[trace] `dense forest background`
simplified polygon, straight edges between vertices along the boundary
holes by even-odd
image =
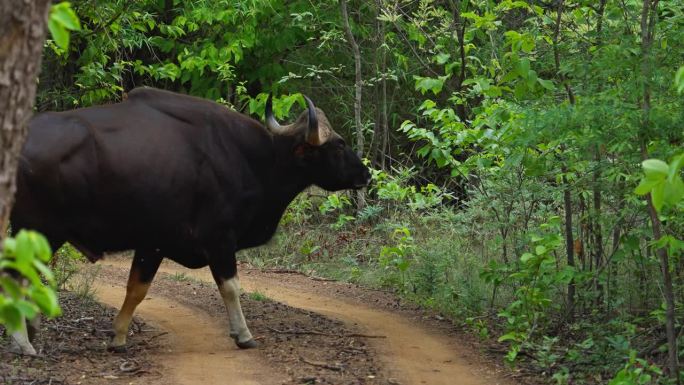
[[[684,62],[684,3],[680,1],[634,0],[563,1],[413,0],[336,1],[223,0],[76,0],[70,5],[80,20],[80,30],[71,31],[69,48],[57,43],[59,32],[46,45],[35,108],[56,111],[122,100],[133,87],[152,86],[208,98],[261,120],[268,92],[276,94],[275,115],[287,121],[304,107],[299,92],[308,95],[373,168],[374,182],[365,194],[330,194],[314,189],[299,197],[288,209],[276,238],[269,246],[244,253],[243,258],[258,266],[279,267],[396,290],[408,299],[434,309],[486,340],[500,341],[505,351],[504,359],[554,383],[679,383],[678,361],[682,353],[684,280],[681,166],[683,162],[684,71],[676,72]]]

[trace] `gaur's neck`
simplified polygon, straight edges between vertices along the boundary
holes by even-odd
[[[272,144],[273,153],[272,162],[262,181],[263,192],[264,196],[252,225],[245,229],[244,237],[240,239],[238,245],[239,249],[258,246],[268,241],[274,234],[286,208],[299,193],[312,184],[310,176],[297,166],[297,160],[293,154],[295,139],[290,137],[274,137]]]
[[[312,184],[311,176],[307,174],[305,170],[300,167],[299,162],[294,153],[297,138],[289,136],[274,136],[273,141],[274,159],[273,170],[270,181],[266,181],[266,185],[270,190],[267,195],[271,195],[275,200],[284,205],[283,209],[301,192]]]

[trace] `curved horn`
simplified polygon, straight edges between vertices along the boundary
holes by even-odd
[[[272,92],[270,92],[267,99],[265,109],[265,120],[266,126],[270,131],[274,133],[278,133],[282,132],[282,128],[275,118],[273,114],[272,107]]]
[[[307,103],[308,107],[308,122],[307,133],[306,137],[308,142],[316,145],[321,144],[319,132],[318,120],[317,116],[316,109],[312,101],[305,95],[303,95]]]

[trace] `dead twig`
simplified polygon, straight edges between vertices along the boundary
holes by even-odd
[[[264,269],[263,272],[278,274],[296,274],[305,275],[305,274],[297,270],[291,269]]]
[[[279,330],[271,327],[267,327],[267,329],[279,334],[309,335],[331,336],[334,337],[351,337],[374,338],[387,338],[383,335],[372,335],[357,333],[336,334],[317,331],[311,330]]]
[[[74,323],[78,323],[84,321],[90,321],[94,320],[94,317],[82,317],[77,319],[69,321],[69,322]]]
[[[122,362],[119,366],[119,370],[122,372],[128,373],[137,372],[141,369],[140,365],[136,362],[132,360],[130,361],[126,361]]]
[[[300,356],[300,360],[305,363],[313,366],[328,369],[334,371],[341,371],[342,367],[338,365],[333,365],[323,362],[319,362],[311,361],[302,356]]]
[[[338,280],[334,279],[308,275],[305,273],[297,270],[291,269],[265,269],[261,271],[268,273],[281,274],[294,274],[301,275],[315,281],[331,282],[335,282]]]
[[[330,282],[334,282],[338,281],[336,279],[326,278],[311,276],[306,276],[310,279],[316,281]]]
[[[168,334],[170,332],[165,331],[163,332],[161,332],[147,339],[147,342],[149,342],[155,339],[164,335]]]

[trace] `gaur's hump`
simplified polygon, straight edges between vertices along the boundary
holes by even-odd
[[[215,102],[197,97],[172,92],[149,87],[141,87],[132,90],[128,94],[127,102],[137,103],[141,103],[158,111],[182,121],[190,123],[200,123],[208,120],[225,121],[226,119],[234,121],[253,120]]]
[[[180,105],[196,107],[211,108],[216,108],[224,110],[229,110],[229,109],[212,101],[193,96],[177,93],[150,87],[141,87],[131,90],[128,94],[128,101],[138,101],[143,102],[152,106],[167,106]]]

